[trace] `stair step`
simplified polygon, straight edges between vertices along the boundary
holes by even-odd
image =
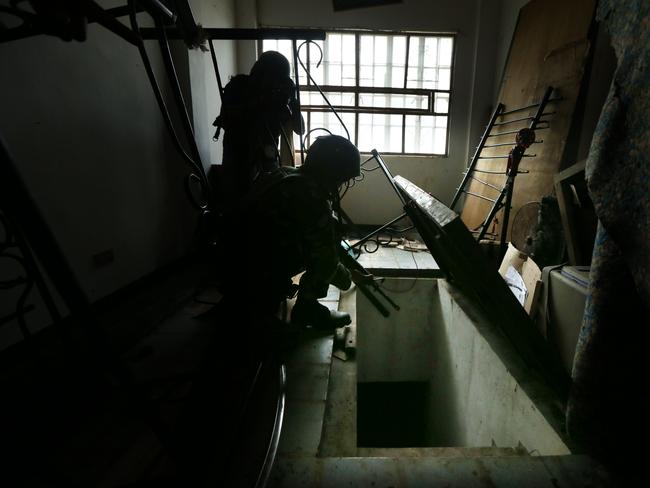
[[[528,455],[527,451],[522,447],[436,447],[394,448],[371,448],[359,447],[357,450],[357,457],[379,457],[398,458],[402,457],[415,458],[433,457],[452,458],[467,458],[503,456],[524,456]]]

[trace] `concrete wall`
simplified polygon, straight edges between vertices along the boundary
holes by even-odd
[[[476,307],[443,280],[385,279],[384,289],[402,308],[384,319],[362,294],[357,294],[357,378],[359,382],[420,381],[429,383],[429,424],[427,428],[430,447],[517,447],[520,443],[531,453],[545,455],[558,455],[571,453],[561,436],[561,416],[553,408],[555,397],[526,372],[509,344],[482,317]]]
[[[432,330],[431,324],[439,322],[439,301],[437,297],[437,280],[405,278],[387,280],[385,287],[393,299],[402,309],[398,312],[391,311],[390,317],[384,318],[361,293],[357,293],[357,340],[358,348],[356,357],[358,382],[400,381],[404,382],[421,381],[429,381],[431,374],[429,367],[433,351]]]
[[[97,24],[88,26],[88,41],[66,43],[56,38],[41,36],[0,45],[0,132],[8,144],[22,175],[89,298],[94,301],[185,255],[190,249],[198,216],[190,207],[183,189],[187,166],[178,156],[170,142],[137,49]],[[202,82],[196,68],[200,60],[192,52],[195,122],[203,154],[209,153],[205,121],[211,123],[213,99],[208,89],[200,90]],[[218,19],[220,26],[233,25],[232,0],[201,2],[197,19],[207,25]],[[164,81],[161,59],[156,42],[148,42],[147,47],[159,80]],[[13,323],[0,328],[0,348],[20,338]],[[92,255],[109,249],[113,249],[114,261],[101,269],[93,266]],[[187,53],[176,44],[174,51],[181,54],[177,68],[182,79],[189,80]],[[30,315],[28,323],[35,329],[47,324],[47,316]],[[14,306],[14,298],[3,293],[0,315]],[[225,49],[228,69],[234,71],[232,50]],[[42,310],[37,295],[28,300]],[[110,7],[124,3],[104,1],[103,6]],[[146,22],[146,14],[138,16]]]
[[[485,0],[446,0],[434,2],[426,0],[406,0],[401,4],[334,12],[331,2],[319,0],[261,0],[255,1],[245,0],[237,3],[237,18],[239,27],[269,26],[411,30],[438,32],[457,31],[453,85],[454,95],[450,118],[451,141],[447,158],[387,156],[386,160],[394,174],[401,174],[446,202],[450,202],[468,157],[468,147],[476,143],[475,139],[486,121],[493,90],[492,64],[496,43],[491,31],[496,28],[493,2]],[[392,193],[382,174],[377,172],[367,174],[363,183],[355,186],[345,198],[344,205],[353,220],[359,223],[382,223],[400,214],[399,200]],[[238,43],[239,70],[246,73],[254,61],[255,51],[250,44]]]
[[[570,454],[570,450],[557,432],[561,429],[559,412],[553,412],[554,395],[540,386],[521,366],[521,361],[501,335],[495,332],[494,327],[484,320],[474,305],[441,279],[438,288],[442,320],[434,326],[434,345],[431,389],[432,435],[451,446],[483,446],[516,447],[521,443],[528,451],[538,455],[557,455]]]

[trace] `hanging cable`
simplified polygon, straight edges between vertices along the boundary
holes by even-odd
[[[297,50],[296,58],[300,65],[303,69],[311,82],[316,88],[332,112],[340,122],[347,135],[347,139],[351,140],[349,132],[345,124],[324,93],[318,84],[314,79],[311,74],[308,68],[304,64],[300,56],[300,49],[306,44],[312,44],[316,46],[320,54],[320,58],[316,65],[317,69],[319,67],[323,59],[323,54],[322,50],[318,44],[313,41],[309,40],[301,43]]]
[[[310,130],[305,134],[304,142],[305,146],[308,146],[308,141],[311,134],[313,132],[320,130],[327,132],[330,136],[333,133],[328,129],[322,127],[318,127]]]

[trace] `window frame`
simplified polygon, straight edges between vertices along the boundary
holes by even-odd
[[[401,126],[402,132],[402,152],[380,152],[387,155],[434,158],[448,158],[449,154],[451,118],[453,103],[453,90],[455,75],[455,61],[457,33],[453,32],[429,32],[381,30],[361,29],[323,28],[327,34],[355,34],[355,85],[351,86],[327,85],[318,85],[325,94],[331,93],[354,93],[354,106],[331,105],[339,113],[355,113],[354,141],[358,144],[359,128],[359,114],[365,114],[403,115]],[[360,35],[375,35],[398,36],[406,37],[406,45],[403,88],[360,86],[360,52],[361,46]],[[410,46],[412,37],[426,37],[448,38],[452,40],[449,89],[407,88],[408,80]],[[445,153],[410,153],[405,151],[406,145],[406,115],[441,116],[447,118],[445,149]],[[418,109],[387,107],[363,107],[359,105],[361,94],[413,95],[420,96],[427,96],[427,109]],[[324,101],[322,105],[301,105],[301,110],[307,117],[306,126],[310,128],[310,112],[332,112]],[[436,93],[443,93],[448,95],[448,108],[446,113],[435,112],[435,101]],[[299,87],[300,93],[307,91],[318,94],[317,89],[307,76],[307,84]],[[258,55],[263,52],[263,40],[259,40],[257,47]],[[307,48],[307,66],[311,66],[311,50]],[[300,46],[303,40],[296,41],[296,47]],[[291,65],[295,60],[290,59]],[[361,151],[365,154],[370,152]]]

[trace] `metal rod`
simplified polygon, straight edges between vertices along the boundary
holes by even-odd
[[[502,201],[507,190],[508,181],[502,190],[501,193],[494,203],[488,215],[481,226],[481,229],[477,238],[477,242],[483,239],[487,232],[488,227],[496,215],[496,214],[502,207]]]
[[[402,115],[400,114],[411,115],[423,115],[444,116],[446,117],[450,114],[446,113],[434,112],[427,109],[401,109],[389,107],[370,107],[338,106],[333,105],[331,108],[327,105],[306,105],[303,107],[306,111],[321,112],[328,112],[333,109],[342,113],[366,113],[387,114]]]
[[[351,93],[366,93],[371,94],[375,93],[386,94],[403,94],[425,96],[429,98],[433,96],[436,93],[443,93],[447,94],[451,92],[449,90],[414,88],[401,88],[383,87],[361,86],[360,85],[353,86],[323,85],[319,87],[324,91]],[[310,85],[302,85],[301,89],[310,89]]]
[[[495,134],[491,134],[487,137],[497,137],[505,135],[513,134],[517,134],[520,130],[515,130],[511,131],[508,131]],[[550,127],[546,126],[544,127],[537,127],[536,126],[535,131],[549,129],[549,128]]]
[[[152,16],[155,16],[156,13],[162,14],[170,20],[174,21],[176,19],[176,15],[165,5],[159,0],[137,0],[141,2]]]
[[[501,115],[507,115],[518,112],[537,107],[541,104],[537,103],[536,103],[530,105],[518,108],[503,112]],[[559,97],[555,98],[548,99],[548,103],[565,100],[562,98],[564,97]]]
[[[91,17],[98,23],[118,36],[130,43],[137,46],[139,40],[137,34],[135,33],[125,25],[116,19],[116,18],[94,2],[88,2],[84,5],[84,9],[89,17]]]
[[[501,155],[503,156],[481,156],[477,159],[507,159],[510,157],[506,155]],[[533,155],[524,155],[521,157],[525,157],[532,158],[538,156],[535,154]]]
[[[475,172],[481,173],[488,174],[505,175],[507,173],[500,171],[493,171],[477,169],[472,170]],[[462,174],[466,174],[468,173],[464,173]]]
[[[494,203],[497,201],[495,200],[466,190],[460,190],[464,193],[481,199],[489,201]]]
[[[379,286],[374,286],[374,290],[384,298],[394,309],[398,311],[401,310],[400,306],[395,303]]]
[[[401,215],[372,231],[372,232],[365,236],[353,245],[349,247],[353,248],[359,248],[369,240],[376,235],[388,227],[389,227],[405,217],[406,217],[406,213],[402,213]]]
[[[471,172],[475,169],[480,154],[489,136],[491,130],[497,118],[505,106],[500,102],[495,109],[471,160],[467,171],[462,181],[453,198],[449,208],[453,210],[461,195],[461,190],[465,188],[469,180]]]
[[[524,118],[515,119],[507,121],[496,123],[495,122],[494,126],[501,126],[513,123],[521,122],[529,120],[533,120],[536,116],[535,114],[535,116],[523,117]],[[545,113],[541,115],[543,116],[553,115],[557,112],[548,112],[550,113]]]
[[[207,39],[236,40],[252,40],[275,39],[302,40],[325,40],[326,34],[325,30],[268,28],[251,29],[247,28],[204,28],[203,32]],[[155,29],[151,28],[141,28],[140,31],[143,39],[148,40],[156,40],[158,37]],[[181,31],[177,28],[170,28],[167,34],[169,40],[180,40],[184,39]]]
[[[488,145],[485,145],[484,148],[489,148],[507,146],[512,146],[512,143],[508,142],[510,143],[500,143]],[[542,140],[538,140],[540,141],[535,141],[531,144],[539,144],[545,142]]]
[[[472,175],[471,178],[476,181],[484,185],[494,189],[500,192],[501,190],[501,188],[497,186],[482,180]]]
[[[406,201],[404,197],[397,187],[394,181],[393,177],[380,154],[374,148],[371,152],[374,157],[377,161],[383,172],[403,205],[406,205]]]
[[[514,165],[514,169],[508,177],[506,184],[506,199],[500,234],[500,248],[499,263],[503,258],[506,251],[506,240],[508,229],[509,217],[511,208],[515,178],[517,174],[517,165]],[[545,115],[544,111],[553,91],[553,87],[549,86],[545,92],[536,113],[531,122],[530,129],[535,130],[539,122],[547,122],[539,120]]]

